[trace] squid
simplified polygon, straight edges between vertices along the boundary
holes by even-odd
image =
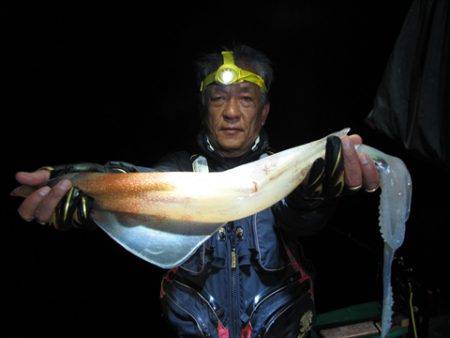
[[[333,135],[341,137],[349,133],[349,127],[321,139],[283,151],[223,172],[161,172],[139,173],[77,173],[64,175],[55,180],[69,179],[76,188],[93,198],[94,202],[90,215],[94,222],[113,239],[133,254],[162,268],[168,269],[183,264],[212,235],[224,224],[254,214],[271,206],[290,194],[306,177],[314,161],[325,156],[326,137]],[[380,177],[379,227],[384,242],[382,336],[386,337],[391,325],[393,298],[391,284],[391,268],[395,252],[403,243],[406,223],[410,210],[412,182],[409,172],[401,160],[366,145],[359,145],[356,150],[367,154],[375,161]],[[25,189],[20,194],[25,197],[30,192]]]

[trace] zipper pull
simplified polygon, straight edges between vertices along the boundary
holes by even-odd
[[[234,247],[231,252],[231,268],[234,269],[237,267],[237,257],[236,250]]]

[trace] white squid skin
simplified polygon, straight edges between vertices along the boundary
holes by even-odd
[[[271,206],[292,192],[305,178],[313,162],[320,157],[324,157],[326,138],[284,151],[224,172],[208,173],[179,172],[115,174],[93,173],[80,173],[70,178],[74,185],[95,199],[97,208],[103,210],[156,217],[163,220],[167,219],[179,221],[206,223],[224,223],[246,217]],[[341,136],[347,134],[348,128],[334,134]]]
[[[243,218],[270,207],[293,191],[304,179],[314,161],[325,154],[326,137],[319,140],[281,152],[227,171],[215,173],[187,172],[166,172],[115,174],[93,173],[81,173],[69,174],[57,179],[69,178],[75,186],[95,200],[91,218],[111,237],[132,253],[151,263],[166,269],[182,264],[221,226],[227,222]],[[411,180],[408,170],[401,160],[364,145],[359,145],[356,150],[366,153],[375,161],[380,177],[381,192],[379,224],[384,243],[382,332],[380,337],[386,337],[391,325],[393,298],[390,282],[392,261],[396,250],[403,243],[406,221],[409,215],[411,196]],[[344,136],[349,132],[348,128],[329,135]],[[23,188],[18,194],[25,197],[30,193],[31,189]]]
[[[216,173],[186,172],[162,172],[140,173],[72,173],[57,178],[47,184],[51,185],[62,179],[69,179],[75,187],[93,198],[94,202],[90,215],[97,225],[116,241],[130,252],[151,263],[166,269],[180,265],[190,257],[200,245],[206,241],[216,230],[227,222],[243,218],[270,207],[293,191],[305,178],[313,162],[320,157],[324,157],[325,153],[326,137],[319,140],[281,152],[227,171]],[[16,192],[20,195],[27,196],[32,190],[24,188]],[[348,128],[331,135],[344,136],[349,132]]]

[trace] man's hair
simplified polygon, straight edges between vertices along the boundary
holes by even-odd
[[[267,56],[261,52],[248,46],[240,44],[241,45],[235,45],[232,49],[224,48],[217,52],[204,55],[197,62],[197,74],[198,88],[205,77],[219,68],[223,63],[223,57],[220,51],[232,51],[236,65],[245,69],[251,68],[251,70],[263,78],[268,92],[273,78],[273,71],[271,63]],[[208,87],[201,93],[200,103],[201,103],[201,111],[206,112],[207,103],[209,98],[209,92]],[[268,102],[267,93],[261,92],[261,103],[264,104]]]

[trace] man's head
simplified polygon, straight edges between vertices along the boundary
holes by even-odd
[[[270,107],[267,94],[273,77],[273,72],[268,58],[262,53],[247,46],[240,45],[232,49],[224,49],[233,53],[217,53],[209,54],[200,60],[198,70],[199,79],[202,83],[201,100],[203,116],[203,122],[210,141],[214,148],[225,157],[236,157],[244,154],[252,147],[267,117]],[[214,74],[224,63],[229,64],[230,62],[242,70],[243,78],[239,81],[228,84],[224,84],[214,79]]]

